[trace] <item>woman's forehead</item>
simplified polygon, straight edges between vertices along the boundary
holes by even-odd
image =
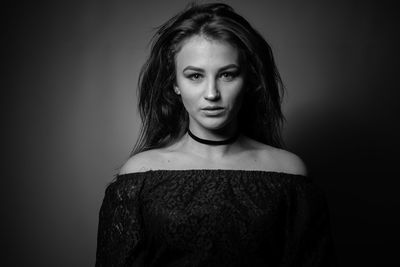
[[[221,65],[225,65],[234,64],[239,65],[239,54],[237,48],[224,41],[216,40],[204,37],[199,35],[194,35],[196,36],[191,37],[184,42],[181,48],[175,57],[176,63],[178,69],[184,68],[188,65],[193,65],[200,68],[205,67],[217,67]]]

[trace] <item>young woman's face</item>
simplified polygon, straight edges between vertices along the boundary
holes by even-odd
[[[206,39],[201,36],[194,36],[187,40],[176,55],[175,59],[176,67],[176,79],[175,92],[181,96],[184,105],[189,115],[191,130],[222,130],[236,127],[238,111],[240,110],[244,88],[244,78],[243,71],[239,63],[239,51],[228,43]]]

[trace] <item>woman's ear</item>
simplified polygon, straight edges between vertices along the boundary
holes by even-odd
[[[174,92],[178,95],[180,95],[180,91],[177,85],[175,83],[174,88]]]

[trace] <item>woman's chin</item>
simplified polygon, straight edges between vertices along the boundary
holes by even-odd
[[[197,121],[197,124],[203,128],[213,131],[216,130],[220,130],[226,127],[229,123],[225,118],[207,117],[209,118],[203,118],[199,121]]]

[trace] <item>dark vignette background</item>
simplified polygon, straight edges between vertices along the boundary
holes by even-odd
[[[1,180],[1,266],[94,266],[98,213],[106,185],[127,157],[137,136],[139,121],[136,111],[136,84],[139,70],[148,52],[147,44],[153,32],[152,27],[159,25],[186,5],[186,1],[83,1],[11,1],[1,4],[2,37],[2,112],[4,125],[3,164],[5,172]],[[332,229],[341,266],[398,266],[399,237],[398,156],[399,143],[398,110],[399,50],[397,13],[394,3],[379,1],[246,1],[232,0],[227,2],[243,15],[270,41],[288,92],[284,104],[287,123],[284,134],[289,149],[304,158],[316,181],[326,193],[330,205]]]

